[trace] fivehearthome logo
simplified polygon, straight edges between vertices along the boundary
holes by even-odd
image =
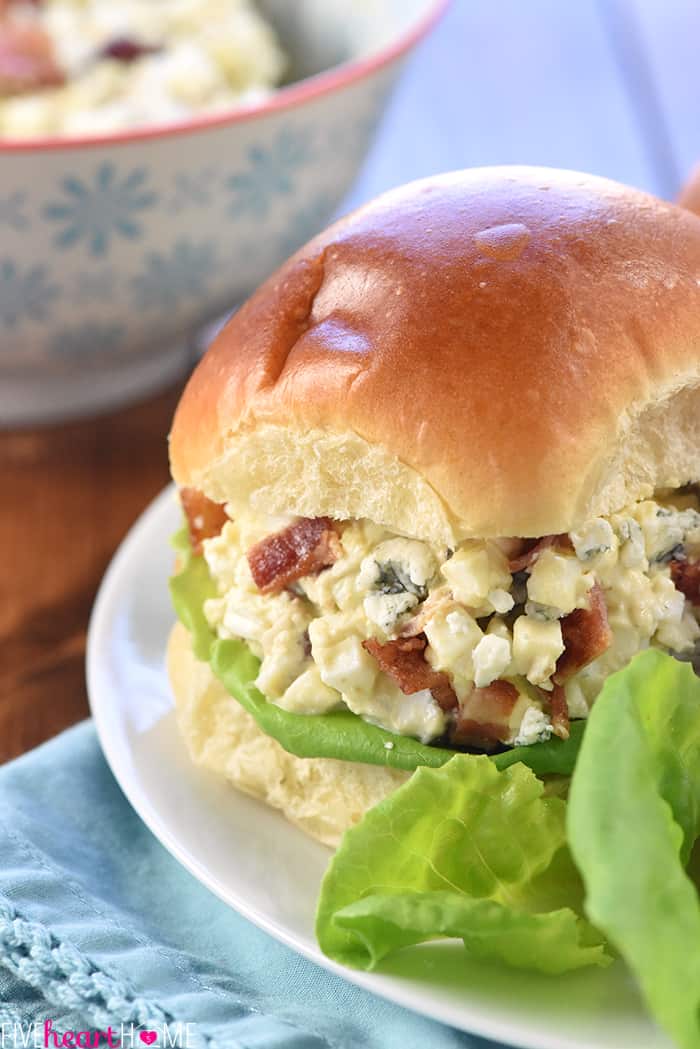
[[[195,1036],[195,1023],[174,1023],[146,1029],[133,1024],[125,1024],[84,1030],[58,1029],[51,1018],[42,1021],[25,1024],[14,1022],[0,1022],[0,1049],[143,1049],[148,1046],[157,1049],[195,1049],[202,1041]]]

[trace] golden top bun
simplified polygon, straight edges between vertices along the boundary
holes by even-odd
[[[251,504],[262,511],[372,519],[402,533],[449,545],[463,537],[534,536],[568,531],[590,516],[608,513],[653,491],[700,479],[700,218],[615,182],[565,171],[505,166],[463,171],[419,181],[390,192],[340,221],[300,250],[233,316],[195,371],[179,404],[170,440],[173,478],[220,501]]]
[[[285,817],[312,837],[331,847],[337,846],[345,830],[357,824],[367,810],[380,802],[408,778],[408,773],[383,767],[323,758],[299,758],[286,752],[277,741],[263,733],[255,721],[225,689],[212,672],[208,663],[196,661],[189,633],[179,622],[172,630],[168,646],[168,672],[176,703],[178,725],[193,762],[226,777],[232,785],[281,811]]]

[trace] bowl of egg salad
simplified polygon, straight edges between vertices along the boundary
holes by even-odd
[[[241,300],[281,262],[327,223],[353,182],[403,60],[441,12],[445,0],[379,0],[371,4],[337,0],[37,0],[0,0],[0,333],[0,426],[11,426],[91,413],[146,394],[174,379],[188,365],[194,333]]]

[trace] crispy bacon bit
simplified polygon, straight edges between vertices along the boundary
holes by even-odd
[[[32,6],[37,7],[42,6],[44,0],[0,0],[0,16],[4,15],[7,11],[13,7],[24,6]]]
[[[425,627],[431,618],[435,616],[441,609],[447,611],[456,606],[449,586],[441,586],[432,592],[420,607],[419,611],[406,622],[401,629],[399,634],[400,638],[411,638],[424,633]]]
[[[520,696],[514,685],[508,681],[498,680],[485,687],[473,689],[467,698],[462,703],[456,720],[450,735],[450,741],[456,744],[475,747],[485,750],[494,750],[498,744],[507,742],[512,736],[511,716]]]
[[[544,551],[548,549],[565,550],[572,550],[573,548],[570,538],[567,534],[559,534],[546,536],[534,542],[524,552],[509,560],[509,571],[513,574],[520,571],[528,571]]]
[[[142,57],[160,52],[162,48],[157,45],[143,43],[127,36],[121,36],[113,39],[106,44],[100,52],[100,57],[110,58],[123,63],[129,64]]]
[[[64,83],[65,77],[56,60],[51,39],[41,26],[15,20],[9,17],[2,18],[0,13],[0,96],[12,95],[60,85]]]
[[[202,554],[202,544],[203,540],[219,535],[224,525],[228,519],[223,505],[210,500],[201,492],[193,488],[181,488],[180,493],[180,498],[187,521],[192,549],[194,554],[198,555]]]
[[[694,605],[700,605],[700,561],[693,562],[673,560],[670,563],[671,577],[677,589]]]
[[[253,579],[262,593],[278,593],[293,582],[307,575],[316,574],[336,561],[342,552],[340,541],[332,520],[327,517],[303,518],[279,532],[269,536],[254,545],[248,552],[247,557]]]
[[[550,712],[553,734],[564,740],[568,739],[570,734],[570,721],[568,707],[564,687],[556,683],[552,692],[548,694]]]
[[[457,699],[447,674],[434,670],[427,661],[424,654],[427,643],[426,638],[417,636],[409,639],[399,639],[382,643],[375,638],[363,640],[363,646],[376,660],[382,671],[393,678],[405,694],[412,694],[428,688],[434,699],[443,710],[454,709],[457,705]]]
[[[602,654],[612,643],[612,634],[608,621],[604,593],[597,581],[589,592],[589,609],[576,609],[560,620],[565,650],[557,661],[556,672],[553,676],[554,683],[562,684],[567,678]]]

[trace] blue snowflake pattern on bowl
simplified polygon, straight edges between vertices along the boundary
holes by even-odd
[[[234,217],[241,215],[263,218],[267,215],[275,198],[289,195],[295,188],[295,177],[313,158],[310,134],[307,130],[295,131],[284,129],[276,137],[269,148],[258,145],[251,148],[248,153],[249,166],[245,172],[235,174],[227,180],[227,185],[233,192],[233,199],[230,206],[230,214]]]
[[[102,356],[114,353],[122,348],[126,335],[126,328],[119,324],[106,324],[89,321],[81,325],[60,329],[48,341],[48,351],[53,357],[80,356],[87,357],[97,353]]]
[[[153,252],[145,256],[143,273],[132,281],[134,304],[138,309],[153,310],[175,308],[183,299],[204,297],[212,278],[219,270],[216,246],[212,242],[195,243],[182,237],[174,245],[169,255]]]
[[[26,230],[30,224],[29,220],[25,212],[26,202],[26,194],[22,192],[18,191],[5,198],[0,200],[0,225],[4,226],[19,232]]]
[[[108,254],[112,238],[119,236],[132,240],[138,239],[144,231],[139,216],[157,203],[157,195],[147,188],[148,172],[143,168],[135,168],[122,177],[113,164],[107,162],[100,165],[91,184],[72,175],[63,179],[61,183],[64,199],[47,203],[43,210],[45,218],[64,227],[55,235],[54,242],[58,248],[67,249],[85,240],[90,254],[98,257]]]
[[[5,327],[14,328],[20,320],[27,319],[43,322],[48,318],[52,304],[61,292],[58,286],[50,282],[47,269],[42,265],[33,266],[23,271],[10,259],[5,258],[0,263],[0,321]]]

